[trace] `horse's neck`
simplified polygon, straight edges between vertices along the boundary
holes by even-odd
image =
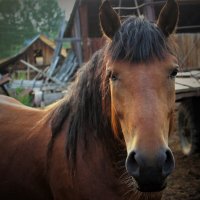
[[[85,198],[86,197],[89,199],[96,199],[101,200],[108,199],[119,200],[117,199],[142,200],[148,199],[151,200],[161,200],[161,193],[157,194],[151,194],[151,195],[138,192],[131,178],[127,173],[125,168],[125,164],[126,152],[123,147],[117,140],[114,146],[114,144],[111,145],[109,150],[105,148],[104,144],[92,137],[89,143],[87,148],[85,150],[84,144],[79,143],[77,151],[76,170],[74,180],[79,183],[79,188],[81,188]]]
[[[91,137],[87,141],[87,146],[79,136],[77,143],[76,161],[74,169],[76,169],[72,175],[70,167],[70,161],[66,159],[65,151],[66,139],[66,132],[62,131],[56,138],[50,162],[49,177],[51,187],[54,191],[55,197],[60,197],[60,199],[74,199],[72,200],[87,199],[105,200],[109,199],[118,200],[125,199],[134,200],[136,199],[141,200],[145,200],[147,196],[150,200],[158,200],[161,198],[150,198],[147,194],[144,199],[144,195],[138,195],[133,191],[137,189],[132,185],[128,187],[128,178],[126,174],[124,165],[126,156],[123,149],[119,143],[115,141],[113,143],[110,147],[110,149],[106,148],[104,142],[100,140],[95,137],[95,133],[91,132],[87,134]]]
[[[115,200],[121,199],[121,197],[124,192],[120,182],[119,177],[118,171],[115,167],[115,158],[107,150],[102,142],[98,140],[97,141],[95,137],[91,137],[86,149],[85,146],[81,141],[78,141],[77,157],[76,161],[76,165],[75,180],[79,182],[80,187],[82,188],[85,195],[91,199],[117,199]]]

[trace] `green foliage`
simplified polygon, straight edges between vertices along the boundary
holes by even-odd
[[[22,72],[18,72],[18,74],[17,79],[20,80],[26,80],[26,72],[24,71],[20,71]]]
[[[30,91],[19,87],[20,88],[18,88],[11,90],[10,91],[10,95],[14,98],[21,102],[23,104],[27,106],[30,106],[31,108],[32,104],[33,96],[31,96]],[[26,72],[24,71],[22,71],[18,73],[16,77],[16,75],[12,78],[15,79],[22,80],[26,80]]]
[[[61,21],[62,23],[63,14],[60,9],[56,0],[0,0],[0,58],[8,57],[14,54],[20,50],[23,46],[25,40],[30,40],[36,35],[42,33],[46,35],[51,38],[55,38],[58,32]]]
[[[71,43],[67,42],[68,43],[63,43],[63,48],[66,49],[70,49],[71,47]]]
[[[30,94],[29,95],[27,91],[21,88],[17,88],[14,93],[13,96],[15,98],[23,104],[27,106],[32,106],[32,96]]]

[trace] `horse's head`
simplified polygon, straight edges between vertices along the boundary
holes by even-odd
[[[145,192],[160,191],[165,187],[167,176],[171,174],[174,168],[174,160],[173,155],[168,145],[168,138],[172,128],[173,117],[175,101],[175,85],[174,80],[178,69],[177,58],[173,55],[169,37],[174,30],[176,26],[178,18],[178,7],[175,0],[168,0],[166,4],[162,9],[156,24],[149,22],[143,18],[132,17],[121,23],[117,14],[112,8],[108,1],[104,1],[100,9],[100,20],[102,29],[104,33],[110,40],[107,48],[106,63],[106,76],[109,83],[111,104],[111,117],[114,130],[119,125],[122,131],[127,150],[126,168],[129,174],[134,177],[138,184],[139,190]]]

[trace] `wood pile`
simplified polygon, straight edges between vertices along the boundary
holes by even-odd
[[[193,70],[191,71],[183,72],[179,72],[175,80],[176,98],[177,103],[183,99],[191,97],[196,97],[200,96],[200,70]]]
[[[47,69],[43,70],[39,69],[38,67],[33,65],[22,59],[20,61],[23,65],[27,67],[27,71],[34,71],[37,75],[31,80],[14,80],[10,81],[9,86],[10,89],[14,89],[20,88],[31,91],[34,97],[33,101],[33,105],[39,107],[48,105],[57,100],[62,98],[65,95],[67,86],[73,76],[75,72],[79,66],[77,58],[72,50],[69,51],[66,58],[62,63],[61,58],[61,53],[64,34],[67,24],[64,20],[60,30],[59,36],[56,42],[56,46],[52,60],[50,65]]]

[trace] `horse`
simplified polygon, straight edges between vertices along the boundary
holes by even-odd
[[[172,152],[168,146],[168,139],[173,129],[173,125],[175,98],[175,79],[178,69],[178,62],[176,56],[175,43],[172,36],[177,24],[179,10],[175,0],[168,0],[162,9],[156,23],[150,22],[143,17],[130,16],[125,21],[120,21],[119,16],[107,0],[102,3],[99,12],[100,25],[104,35],[107,39],[104,47],[98,50],[87,63],[78,70],[76,77],[68,87],[68,93],[64,98],[43,109],[26,107],[17,101],[9,97],[1,96],[0,101],[0,199],[19,200],[101,200],[110,199],[115,200],[128,199],[132,200],[161,199],[163,191],[167,184],[167,178],[173,171],[175,164]]]

